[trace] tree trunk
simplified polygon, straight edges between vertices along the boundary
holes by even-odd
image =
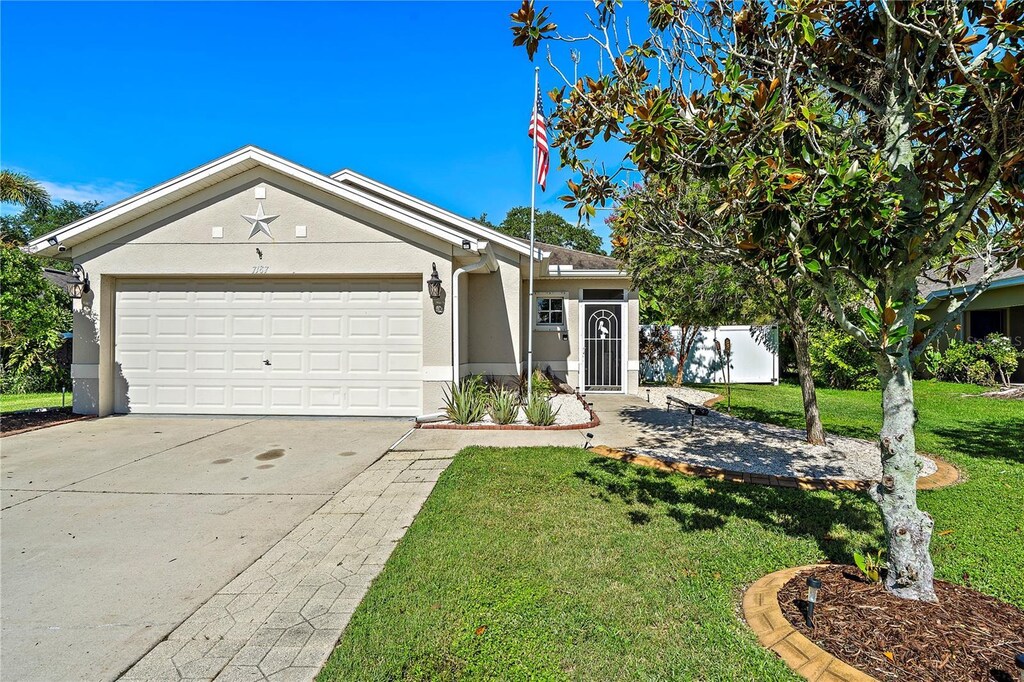
[[[680,341],[679,360],[677,366],[677,372],[674,385],[678,388],[682,384],[685,366],[695,340],[700,328],[692,325],[680,325],[681,332]]]
[[[798,313],[790,316],[790,325],[797,366],[798,376],[802,394],[807,438],[808,443],[816,445],[824,445],[826,436],[818,407],[809,351],[809,336],[807,326],[802,317]]]
[[[887,573],[884,587],[898,597],[933,602],[937,602],[933,584],[934,570],[929,551],[930,540],[934,524],[931,516],[917,508],[916,485],[921,463],[917,456],[914,429],[916,418],[913,394],[912,371],[907,344],[903,343],[897,356],[882,355],[877,358],[882,394],[883,417],[880,439],[883,478],[869,490],[881,510],[888,542]],[[914,306],[910,304],[908,319],[904,323],[912,325]]]

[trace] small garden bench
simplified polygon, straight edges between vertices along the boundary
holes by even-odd
[[[674,406],[680,409],[684,409],[691,415],[691,427],[694,426],[695,416],[707,416],[710,410],[706,407],[692,404],[674,396],[668,395],[666,398],[666,411],[671,411],[671,408]]]

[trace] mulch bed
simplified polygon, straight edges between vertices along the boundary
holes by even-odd
[[[801,633],[835,657],[880,680],[901,680],[959,682],[1015,682],[1019,679],[1014,660],[1016,654],[1024,651],[1024,612],[1013,606],[967,588],[935,580],[938,604],[910,601],[892,596],[879,584],[867,583],[856,568],[836,565],[801,572],[779,590],[778,599],[784,616]],[[823,582],[814,614],[814,630],[805,625],[806,579],[812,573]]]
[[[90,418],[86,415],[74,415],[69,407],[28,412],[12,413],[0,416],[0,434],[7,436],[74,421]]]

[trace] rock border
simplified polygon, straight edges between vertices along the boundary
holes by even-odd
[[[826,564],[819,564],[784,569],[767,575],[752,584],[743,594],[742,603],[743,617],[762,645],[775,653],[795,672],[811,682],[878,682],[877,678],[872,677],[837,658],[819,647],[793,627],[784,616],[778,601],[778,592],[790,579],[803,570],[821,567]]]
[[[735,471],[681,462],[671,462],[644,455],[629,453],[602,445],[591,448],[594,453],[614,459],[667,472],[717,480],[776,487],[810,490],[843,490],[866,491],[873,482],[868,480],[834,479],[782,476]],[[928,456],[936,462],[938,469],[935,474],[917,479],[917,490],[933,490],[953,485],[963,480],[959,470],[947,462],[936,457]]]
[[[576,393],[575,397],[581,401],[591,418],[589,422],[576,424],[543,426],[537,426],[529,424],[472,424],[466,425],[450,423],[416,423],[414,428],[420,429],[461,430],[493,430],[552,431],[578,430],[588,428],[593,428],[600,425],[600,420],[591,406],[580,394]]]

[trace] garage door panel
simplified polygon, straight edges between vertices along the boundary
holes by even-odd
[[[366,280],[269,280],[247,281],[213,280],[121,281],[117,291],[115,352],[128,392],[115,400],[117,411],[217,414],[414,415],[421,406],[422,336],[422,286],[419,280]]]

